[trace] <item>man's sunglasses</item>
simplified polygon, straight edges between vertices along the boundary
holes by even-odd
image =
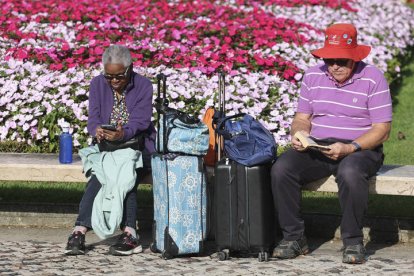
[[[103,76],[104,76],[106,80],[111,81],[114,79],[115,79],[119,81],[125,80],[127,77],[129,68],[128,66],[124,73],[116,75],[114,75],[106,74],[104,71]]]
[[[347,66],[347,65],[350,60],[351,59],[324,59],[325,64],[329,65],[330,66],[334,65],[335,64],[341,67],[346,66]]]

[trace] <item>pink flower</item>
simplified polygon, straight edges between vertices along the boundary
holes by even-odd
[[[174,50],[173,50],[169,48],[167,49],[165,49],[163,53],[168,57],[170,57],[174,54]]]
[[[86,49],[85,47],[80,47],[80,48],[74,51],[73,53],[76,55],[80,55],[84,53]]]
[[[95,54],[100,56],[101,55],[102,55],[104,51],[103,48],[99,47],[96,47],[94,50]]]
[[[18,49],[15,55],[18,59],[25,59],[29,56],[28,55],[27,51],[22,49]]]
[[[63,51],[68,51],[70,48],[68,43],[63,43],[62,48]]]
[[[181,38],[181,34],[178,30],[174,29],[172,32],[172,37],[177,40],[180,40]]]

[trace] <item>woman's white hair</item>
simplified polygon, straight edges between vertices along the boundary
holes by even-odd
[[[103,65],[110,64],[122,64],[125,68],[131,65],[132,61],[129,49],[127,47],[120,45],[110,45],[105,51],[103,54],[102,59]]]

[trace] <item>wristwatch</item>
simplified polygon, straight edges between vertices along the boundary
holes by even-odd
[[[354,141],[350,143],[355,147],[355,152],[361,151],[362,150],[361,146],[356,142]]]

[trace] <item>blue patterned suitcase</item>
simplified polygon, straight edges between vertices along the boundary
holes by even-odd
[[[206,178],[203,161],[202,157],[192,156],[153,154],[151,162],[152,166],[154,205],[153,241],[150,247],[152,252],[161,252],[164,259],[168,259],[178,255],[198,253],[202,252],[202,246],[206,236],[206,217],[207,207],[206,184]]]

